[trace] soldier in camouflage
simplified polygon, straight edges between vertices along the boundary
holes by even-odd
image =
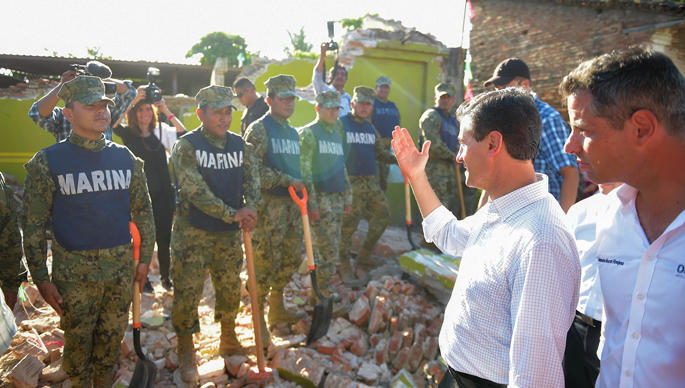
[[[215,292],[215,304],[214,319],[221,323],[220,355],[232,355],[243,351],[235,333],[235,322],[240,302],[240,273],[242,266],[241,230],[251,232],[257,221],[256,211],[261,201],[258,162],[252,153],[245,150],[243,138],[228,131],[232,120],[232,88],[214,85],[201,89],[196,96],[198,103],[197,115],[202,122],[201,126],[181,137],[174,146],[172,160],[179,184],[178,193],[178,204],[173,225],[171,244],[173,262],[171,275],[175,285],[175,297],[172,306],[172,324],[178,336],[179,369],[184,382],[192,386],[197,384],[198,374],[192,335],[200,331],[197,308],[201,298],[208,269]]]
[[[340,256],[342,277],[349,279],[345,272],[349,267],[351,240],[362,217],[368,220],[369,226],[367,235],[357,255],[357,266],[372,268],[384,264],[381,260],[370,257],[370,252],[389,224],[390,218],[388,200],[380,187],[376,172],[376,161],[391,164],[397,164],[396,158],[393,153],[383,146],[380,135],[371,123],[366,120],[373,109],[373,104],[376,94],[373,89],[363,86],[359,86],[354,89],[351,114],[340,119],[336,126],[341,126],[345,134],[344,142],[345,146],[346,167],[351,181],[354,195],[351,214],[343,218]]]
[[[388,99],[392,82],[390,78],[386,76],[379,76],[376,81],[376,97],[373,103],[373,110],[368,120],[373,124],[381,136],[381,141],[384,147],[390,150],[391,148],[392,132],[396,126],[400,126],[401,117],[396,104]],[[376,166],[378,172],[379,182],[383,192],[387,191],[387,181],[389,173],[389,166],[388,164],[377,161]]]
[[[290,197],[287,186],[293,186],[295,190],[301,191],[303,187],[300,164],[300,145],[298,133],[288,122],[288,118],[293,114],[296,101],[296,79],[289,75],[280,75],[270,78],[265,82],[269,112],[249,126],[245,135],[247,153],[253,153],[260,161],[261,194],[264,202],[258,212],[260,220],[253,237],[254,249],[255,269],[259,287],[258,297],[260,305],[253,312],[262,311],[270,287],[268,321],[271,326],[284,322],[292,324],[307,316],[305,312],[289,310],[285,308],[283,300],[283,289],[301,262],[303,231],[301,217],[298,206]],[[266,324],[261,320],[264,347],[268,346],[270,339]]]
[[[11,187],[7,184],[1,172],[0,174],[0,286],[4,295],[5,302],[12,310],[17,300],[18,290],[21,284],[25,279],[25,275],[20,275],[21,271],[21,261],[22,257],[21,238],[17,216],[17,203],[14,197],[14,192]]]
[[[419,124],[424,140],[431,141],[430,156],[426,166],[426,171],[429,181],[441,203],[451,211],[457,217],[461,218],[459,210],[460,206],[455,168],[456,157],[459,144],[458,140],[459,126],[454,115],[449,112],[456,99],[456,89],[452,84],[442,83],[435,86],[435,96],[436,106],[426,110],[420,119]],[[467,208],[465,212],[467,216],[475,213],[478,197],[477,189],[470,188],[465,185],[465,178],[460,170],[463,191]]]
[[[343,138],[342,126],[334,127],[340,113],[340,94],[336,91],[324,91],[316,96],[316,105],[317,119],[300,130],[301,165],[303,181],[308,193],[308,209],[309,219],[312,223],[312,231],[315,247],[314,253],[317,270],[317,282],[320,290],[328,290],[330,283],[330,279],[338,257],[343,215],[350,215],[353,199],[352,187],[347,175],[344,163]]]
[[[80,76],[62,86],[59,96],[66,103],[63,112],[73,128],[67,140],[41,150],[25,165],[26,176],[22,207],[21,223],[24,235],[24,249],[30,273],[44,299],[61,317],[60,325],[65,337],[63,368],[70,378],[72,387],[111,387],[113,377],[113,368],[120,356],[121,344],[128,321],[134,276],[142,291],[155,244],[155,228],[142,160],[137,158],[126,148],[106,140],[103,134],[110,126],[109,106],[115,104],[104,95],[104,85],[98,77]],[[129,222],[130,218],[137,226],[141,235],[140,262],[135,275]],[[52,278],[48,275],[46,227],[52,220]]]

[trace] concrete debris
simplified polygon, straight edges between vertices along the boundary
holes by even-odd
[[[446,305],[449,300],[458,272],[461,259],[444,254],[438,254],[426,249],[412,251],[402,254],[399,259],[399,263],[402,269],[433,295],[440,303]]]
[[[394,251],[398,239],[406,239],[406,230],[390,227],[373,252],[385,252],[386,264],[372,271],[355,268],[356,273],[369,280],[363,289],[348,289],[336,280],[335,293],[352,308],[347,315],[333,320],[326,335],[308,348],[304,344],[311,325],[312,307],[307,303],[311,293],[311,280],[305,264],[303,271],[294,274],[284,290],[284,303],[288,308],[308,312],[310,316],[293,325],[277,325],[271,332],[272,342],[266,353],[267,367],[278,368],[309,380],[316,386],[326,377],[324,387],[436,387],[446,370],[445,364],[439,361],[438,337],[443,320],[444,306],[433,298],[433,293],[418,274],[443,287],[441,298],[450,293],[440,281],[456,277],[458,261],[422,250],[405,254],[396,262],[401,252]],[[27,299],[24,305],[18,303],[14,311],[20,330],[12,340],[10,350],[0,358],[0,379],[11,380],[16,387],[71,388],[69,379],[62,368],[64,332],[58,328],[59,318],[31,284],[24,283]],[[200,318],[201,332],[194,335],[201,387],[210,388],[244,387],[255,383],[250,381],[248,372],[256,367],[256,360],[251,308],[248,294],[242,295],[239,313],[236,319],[236,336],[248,353],[219,356],[220,323],[214,321],[214,292],[208,276],[198,310]],[[158,266],[154,258],[150,273],[155,295],[143,295],[140,338],[143,353],[156,363],[158,370],[156,387],[182,386],[178,374],[177,337],[170,320],[173,291],[168,292],[161,286]],[[127,388],[138,358],[134,348],[132,329],[130,325],[121,343],[121,357],[115,368],[115,387]],[[279,376],[266,387],[294,388],[298,385]],[[412,279],[403,274],[403,269],[411,275]],[[240,278],[247,279],[244,269]]]

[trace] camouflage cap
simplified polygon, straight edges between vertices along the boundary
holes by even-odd
[[[339,93],[340,92],[328,90],[318,94],[316,97],[316,102],[318,106],[323,106],[327,108],[331,108],[342,107],[341,101],[341,97]]]
[[[379,76],[376,81],[376,85],[377,87],[383,85],[391,86],[392,82],[390,78],[386,76]]]
[[[234,97],[233,90],[229,87],[216,85],[212,85],[201,89],[196,95],[195,97],[198,101],[198,108],[206,105],[215,110],[222,109],[227,106],[230,106],[235,109],[235,107],[231,101]]]
[[[282,75],[275,76],[268,79],[264,84],[267,88],[267,94],[275,93],[279,98],[285,98],[293,96],[297,97],[296,90],[296,79],[292,75],[288,75],[280,74]]]
[[[449,94],[452,98],[456,96],[456,90],[455,86],[449,83],[441,83],[435,86],[435,96],[439,98],[440,97],[445,94]]]
[[[376,93],[374,89],[364,86],[358,86],[354,88],[354,95],[352,101],[359,102],[371,102],[373,103],[376,97]]]
[[[79,76],[74,79],[63,84],[57,96],[64,100],[65,106],[74,101],[77,101],[86,105],[92,105],[101,101],[107,101],[110,106],[114,106],[115,104],[113,100],[105,96],[105,87],[101,78],[93,76]]]

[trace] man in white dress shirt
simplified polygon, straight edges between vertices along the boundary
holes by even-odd
[[[607,196],[611,191],[618,187],[622,183],[605,183],[599,185],[599,192],[592,196],[571,206],[567,215],[567,219],[575,237],[580,259],[581,271],[581,281],[578,304],[575,317],[567,336],[563,367],[566,387],[583,388],[594,388],[600,369],[600,362],[598,354],[603,310],[603,301],[598,271],[596,236],[596,228],[598,217],[603,216],[609,203]]]
[[[657,387],[664,388],[685,386],[685,101],[685,80],[671,60],[662,54],[638,46],[612,52],[582,63],[561,81],[560,92],[568,103],[572,132],[565,146],[566,152],[575,154],[581,168],[594,183],[625,181],[623,186],[609,194],[611,203],[607,214],[597,219],[597,258],[604,304],[603,332],[605,339],[597,387]]]
[[[461,123],[457,161],[466,167],[466,185],[489,191],[490,200],[474,215],[459,222],[439,201],[426,178],[425,165],[429,155],[430,142],[426,142],[419,153],[406,129],[393,131],[393,144],[400,166],[409,179],[424,219],[424,235],[445,253],[462,257],[459,274],[446,310],[440,337],[440,351],[450,369],[439,387],[564,387],[562,364],[567,332],[574,318],[579,292],[580,265],[573,236],[566,223],[564,213],[552,195],[548,193],[546,175],[534,173],[533,161],[539,144],[542,125],[532,94],[520,88],[509,88],[479,95],[461,106],[456,114]]]

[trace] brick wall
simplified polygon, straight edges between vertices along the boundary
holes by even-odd
[[[472,0],[476,17],[472,20],[471,47],[473,79],[471,83],[475,94],[485,91],[482,84],[488,79],[499,62],[510,57],[518,57],[527,63],[531,71],[532,88],[542,100],[551,104],[567,117],[556,92],[562,78],[582,61],[616,49],[649,42],[657,30],[628,33],[624,33],[625,29],[679,20],[683,16],[660,12],[618,8],[597,8],[587,5],[558,4],[552,1],[514,0]]]

